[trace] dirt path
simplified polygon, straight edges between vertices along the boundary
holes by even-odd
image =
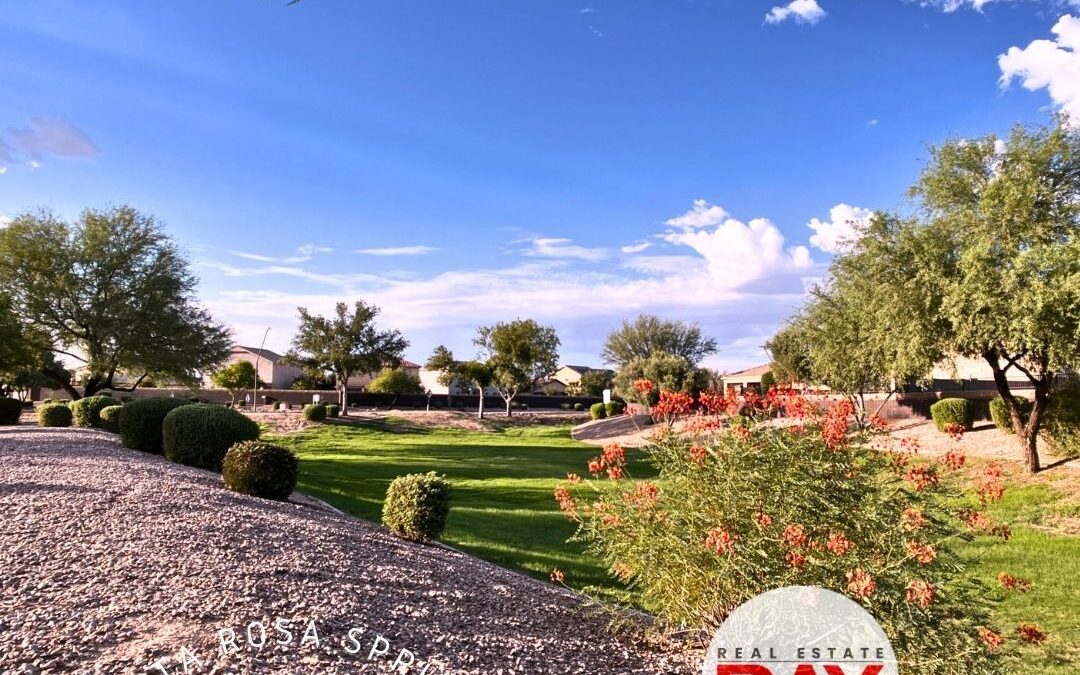
[[[605,618],[583,611],[579,596],[453,551],[401,542],[371,524],[302,504],[269,502],[225,491],[218,477],[120,447],[112,435],[96,431],[23,428],[0,429],[0,617],[0,662],[4,673],[178,673],[180,648],[189,649],[203,666],[190,673],[385,673],[404,648],[415,654],[416,666],[408,673],[436,673],[504,674],[559,673],[622,674],[695,673],[691,655],[661,655],[610,636]],[[218,630],[234,629],[240,652],[220,655]],[[251,624],[255,644],[265,628],[269,638],[260,652],[248,643],[244,629]],[[288,646],[273,623],[280,618],[293,637]],[[146,668],[160,658],[165,671]]]

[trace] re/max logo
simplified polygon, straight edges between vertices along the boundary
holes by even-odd
[[[752,663],[721,663],[716,666],[716,675],[788,675],[861,675],[878,675],[885,666],[877,663],[853,665],[800,663],[791,665],[793,669],[774,670],[762,664]]]

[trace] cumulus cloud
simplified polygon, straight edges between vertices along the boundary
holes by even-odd
[[[36,169],[46,157],[77,158],[92,158],[98,155],[98,149],[88,135],[65,120],[57,117],[36,117],[29,119],[25,128],[8,128],[0,133],[0,166],[6,167],[16,163],[25,163]]]
[[[846,243],[858,238],[861,231],[874,215],[872,210],[839,203],[830,210],[829,220],[824,222],[816,218],[811,219],[808,224],[809,228],[815,232],[810,238],[811,245],[827,253],[836,253],[842,250]]]
[[[725,221],[729,216],[728,212],[721,207],[709,203],[703,199],[694,200],[692,207],[682,215],[668,219],[665,224],[669,226],[686,230],[690,230],[717,225]]]
[[[596,262],[606,259],[609,255],[607,250],[603,248],[588,248],[574,244],[571,239],[561,238],[538,237],[529,240],[530,248],[522,252],[524,256],[565,259],[576,259],[585,261]]]
[[[1080,123],[1080,19],[1067,14],[1061,17],[1051,31],[1057,36],[1054,40],[1043,39],[1034,41],[1024,48],[1014,46],[998,57],[998,64],[1002,72],[1001,83],[1005,88],[1018,79],[1024,88],[1033,91],[1046,88],[1054,104],[1069,115],[1074,124]]]
[[[817,0],[794,0],[785,6],[776,6],[766,15],[765,22],[771,24],[777,24],[789,20],[814,25],[826,16],[825,10],[818,4]]]
[[[410,246],[390,247],[357,249],[356,253],[365,255],[382,256],[415,256],[424,255],[432,252],[438,249],[433,247],[421,245],[414,245]]]
[[[12,218],[4,216],[0,216],[0,229],[8,226],[12,222]]]

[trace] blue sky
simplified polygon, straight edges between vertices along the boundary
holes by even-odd
[[[1053,109],[1080,109],[1080,18],[1080,3],[1063,0],[765,0],[648,0],[402,2],[357,0],[144,2],[0,1],[0,219],[42,205],[74,217],[83,207],[125,203],[156,215],[186,250],[201,279],[201,300],[246,343],[257,343],[268,325],[270,347],[287,349],[298,305],[325,312],[338,300],[364,299],[383,307],[384,323],[407,333],[410,358],[421,362],[440,341],[467,356],[476,325],[522,316],[557,326],[565,362],[594,364],[605,333],[641,311],[699,322],[723,347],[710,366],[735,369],[764,361],[760,347],[821,275],[841,236],[871,210],[905,208],[903,196],[927,154],[926,145],[950,138],[1005,132],[1016,122],[1045,122]]]

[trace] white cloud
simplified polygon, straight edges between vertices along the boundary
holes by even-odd
[[[438,249],[433,247],[420,245],[407,246],[358,249],[355,252],[360,254],[378,256],[413,256],[424,255],[432,252]]]
[[[877,119],[872,119],[867,121],[867,126],[870,127],[875,127],[879,125],[879,120]]]
[[[528,240],[532,247],[522,253],[526,256],[565,259],[575,259],[592,262],[596,262],[606,259],[609,255],[607,250],[603,248],[588,248],[573,244],[572,239],[562,238],[555,238],[539,237]]]
[[[1011,3],[1028,2],[1033,0],[906,0],[910,2],[918,1],[920,6],[939,9],[947,13],[951,13],[964,8],[970,8],[980,12],[989,5],[1002,1]],[[1067,6],[1080,7],[1080,0],[1038,0],[1057,7],[1063,7]]]
[[[801,245],[785,250],[783,235],[772,222],[764,218],[756,218],[746,223],[729,218],[714,229],[668,233],[664,238],[670,243],[688,246],[704,258],[714,282],[723,288],[734,289],[775,274],[781,274],[809,268],[812,263],[807,249]]]
[[[650,274],[686,274],[694,272],[707,272],[707,266],[701,256],[687,255],[649,255],[645,256],[634,256],[627,259],[622,263],[624,268]]]
[[[873,215],[871,210],[839,203],[830,210],[830,221],[824,222],[815,217],[808,223],[808,227],[816,233],[810,237],[811,245],[827,253],[837,253],[844,248],[845,243],[857,238],[860,232],[869,222]]]
[[[9,128],[0,133],[0,165],[9,165],[19,161],[27,163],[33,168],[39,168],[44,157],[51,156],[69,158],[91,158],[98,155],[98,149],[89,136],[63,119],[56,117],[36,117],[28,119],[27,128]]]
[[[777,6],[772,8],[765,18],[766,23],[775,24],[791,19],[799,23],[807,23],[813,25],[826,16],[825,10],[818,4],[817,0],[794,0],[785,6]]]
[[[311,244],[307,244],[297,247],[298,256],[291,256],[279,257],[247,252],[232,250],[228,251],[229,254],[238,257],[259,262],[289,265],[294,265],[312,260],[316,253],[329,253],[333,251],[333,248],[316,246]]]
[[[703,199],[696,199],[689,210],[680,216],[674,217],[664,222],[669,226],[689,230],[717,225],[725,221],[729,216],[728,212],[721,207],[709,203]]]
[[[652,246],[652,243],[648,242],[639,242],[634,244],[622,246],[620,250],[622,253],[629,254],[634,254],[643,252]]]
[[[8,226],[12,222],[12,218],[4,216],[0,216],[0,229]],[[1,170],[0,173],[4,173]]]
[[[332,247],[318,246],[311,244],[306,244],[297,248],[297,251],[302,255],[311,256],[317,253],[331,253],[335,250]]]
[[[1006,88],[1015,80],[1019,80],[1024,88],[1033,91],[1046,88],[1054,104],[1069,115],[1074,124],[1080,123],[1080,19],[1067,14],[1061,17],[1051,31],[1057,36],[1054,40],[1035,40],[1024,48],[1014,46],[998,57],[998,64],[1002,72],[1001,85]]]
[[[8,169],[7,168],[6,166],[0,166],[0,175],[2,175],[6,173]]]

